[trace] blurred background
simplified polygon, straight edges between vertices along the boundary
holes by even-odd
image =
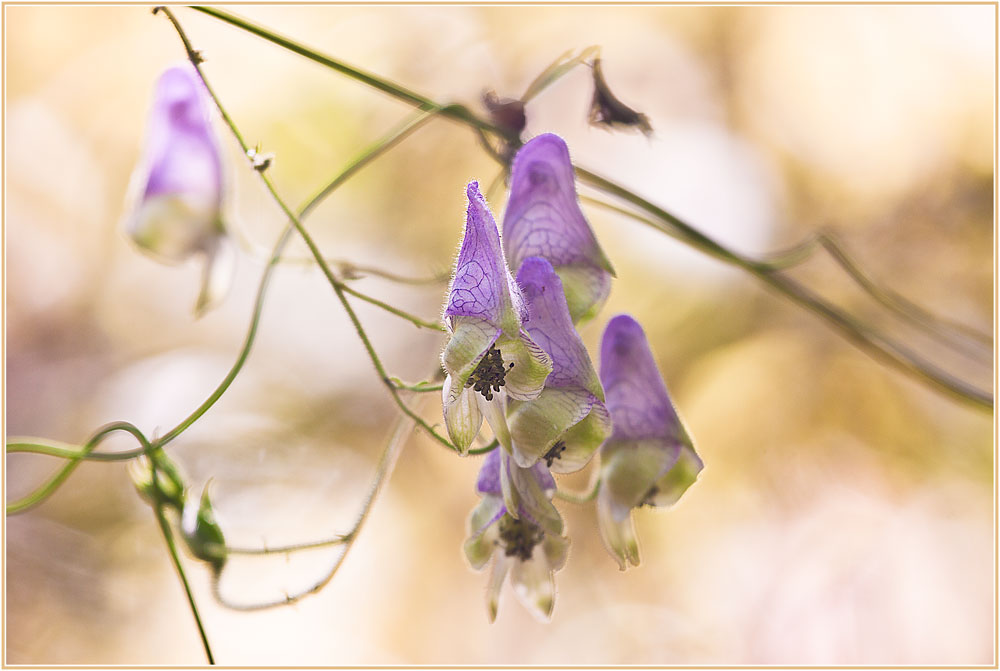
[[[220,664],[991,664],[994,660],[993,415],[953,401],[870,359],[809,314],[741,274],[633,221],[588,206],[586,213],[619,274],[607,306],[581,333],[593,354],[608,317],[627,310],[645,325],[662,372],[707,468],[674,510],[637,512],[643,564],[623,575],[600,544],[593,507],[560,503],[573,541],[551,624],[538,624],[505,588],[496,624],[487,624],[485,576],[469,569],[460,550],[480,458],[461,459],[416,433],[339,576],[325,590],[291,607],[249,614],[226,610],[211,599],[208,570],[189,557],[186,565]],[[995,8],[987,6],[707,7],[247,6],[227,9],[439,101],[459,101],[479,110],[483,90],[514,98],[563,51],[600,44],[610,90],[651,119],[654,137],[589,128],[590,70],[578,68],[529,104],[526,136],[555,131],[566,139],[576,162],[627,186],[741,252],[758,254],[787,247],[824,226],[833,230],[876,278],[938,314],[992,332]],[[142,7],[6,7],[6,432],[79,443],[104,422],[128,419],[149,434],[163,434],[205,399],[230,367],[244,338],[263,260],[285,223],[220,122],[216,125],[229,160],[230,225],[244,242],[232,293],[218,309],[194,320],[199,265],[162,266],[138,251],[121,231],[125,192],[139,149],[154,80],[185,54],[169,22]],[[227,395],[169,449],[196,488],[212,477],[215,508],[230,543],[250,546],[326,538],[350,527],[396,415],[332,291],[315,267],[292,261],[277,270],[250,361]],[[150,508],[136,496],[124,464],[86,463],[46,504],[6,520],[6,662],[13,664],[203,664],[205,656]],[[176,8],[214,87],[249,142],[276,156],[269,173],[292,205],[303,201],[410,110],[382,94],[195,11]],[[489,185],[499,170],[466,127],[436,120],[348,183],[317,210],[307,224],[326,254],[414,277],[448,271],[464,225],[464,185],[472,178]],[[878,324],[954,373],[992,390],[992,352],[975,359],[955,355],[890,319],[822,255],[792,273],[828,298]],[[276,597],[315,581],[336,553],[322,550],[305,556],[232,560],[223,590],[241,601]],[[392,374],[422,380],[433,366],[444,339],[357,301],[357,309]],[[370,276],[355,287],[431,320],[440,312],[445,285],[403,286]],[[19,498],[55,470],[56,460],[14,454],[6,459],[6,500]],[[440,422],[440,399],[431,393],[420,408],[430,422]],[[489,200],[499,219],[506,198],[501,188]],[[560,481],[583,490],[590,471]],[[307,250],[296,240],[287,255],[303,260]],[[115,439],[101,449],[132,447]]]

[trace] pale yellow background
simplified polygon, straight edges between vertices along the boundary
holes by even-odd
[[[497,624],[486,623],[483,574],[471,572],[460,553],[479,460],[458,458],[420,436],[411,441],[360,539],[333,584],[294,607],[256,614],[233,613],[211,600],[207,572],[191,559],[187,565],[219,663],[228,664],[992,664],[994,605],[992,415],[957,404],[872,361],[810,315],[767,292],[755,281],[631,221],[587,209],[596,233],[619,273],[610,302],[582,335],[594,354],[606,318],[626,310],[646,324],[660,368],[707,465],[702,477],[673,511],[637,513],[644,564],[622,575],[600,545],[592,508],[561,504],[573,541],[551,624],[537,624],[505,590]],[[737,249],[758,253],[785,247],[828,224],[877,278],[930,309],[990,332],[992,319],[994,11],[991,6],[711,8],[693,7],[255,7],[228,9],[436,99],[476,105],[485,88],[516,97],[545,65],[566,50],[601,44],[611,89],[652,120],[654,139],[588,128],[589,71],[577,69],[530,105],[527,134],[559,132],[579,163],[623,183]],[[242,343],[262,262],[285,222],[219,123],[229,164],[231,225],[245,241],[233,291],[220,308],[195,322],[196,265],[161,266],[132,247],[120,229],[126,186],[138,152],[152,86],[161,69],[184,56],[172,26],[143,7],[6,7],[6,186],[7,432],[78,442],[107,420],[130,420],[150,434],[163,433],[198,405],[222,378]],[[246,369],[221,402],[169,449],[197,487],[212,476],[218,514],[231,543],[272,544],[330,536],[350,525],[395,413],[329,286],[314,268],[291,264],[280,269],[265,307],[259,340]],[[6,659],[7,663],[198,664],[204,661],[197,634],[149,508],[136,497],[123,464],[85,464],[44,506],[6,522]],[[177,8],[213,84],[249,142],[277,155],[270,173],[289,202],[299,203],[408,112],[401,103],[208,17]],[[447,271],[461,236],[466,181],[492,182],[497,169],[465,127],[438,120],[351,182],[319,209],[308,225],[326,254],[415,276]],[[991,362],[957,357],[885,318],[828,260],[815,260],[795,274],[826,296],[876,321],[950,370],[991,389]],[[362,303],[357,308],[392,373],[416,381],[432,366],[443,340]],[[321,552],[293,559],[234,561],[224,586],[240,599],[273,598],[315,580],[331,556]],[[369,277],[357,288],[431,319],[440,311],[443,287],[403,287]],[[9,457],[7,500],[23,495],[56,467],[49,459]],[[433,394],[422,408],[429,421],[441,422]],[[499,216],[506,198],[497,192],[490,203]],[[587,474],[561,481],[582,489]]]

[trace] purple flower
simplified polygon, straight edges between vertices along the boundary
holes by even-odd
[[[518,466],[528,468],[542,460],[555,472],[566,473],[578,470],[586,464],[611,431],[611,418],[604,403],[604,391],[585,347],[572,322],[560,279],[546,259],[531,256],[521,264],[517,277],[527,304],[529,316],[525,329],[534,342],[550,355],[553,367],[542,392],[535,400],[509,402],[508,422],[512,441],[512,454]]]
[[[450,438],[464,453],[478,434],[484,415],[504,448],[510,449],[510,440],[505,415],[505,398],[528,400],[538,396],[552,367],[549,357],[521,328],[527,314],[521,293],[510,274],[504,257],[497,226],[475,181],[467,186],[468,205],[466,228],[444,310],[444,321],[451,337],[442,354],[442,363],[447,375],[443,388],[444,417]]]
[[[523,485],[539,499],[533,502],[533,509],[543,512],[541,517],[534,516],[528,507],[522,508],[516,518],[509,514],[502,495],[502,471],[515,466],[503,450],[497,449],[487,455],[479,474],[476,488],[482,499],[469,518],[469,536],[464,545],[465,554],[473,568],[480,571],[492,557],[493,562],[487,592],[488,613],[491,622],[495,620],[501,587],[509,571],[515,593],[524,606],[538,618],[548,620],[553,612],[555,591],[553,574],[565,565],[570,540],[564,536],[562,520],[550,500],[556,489],[555,481],[542,464],[520,471],[526,481]]]
[[[601,448],[602,471],[597,503],[599,530],[606,546],[623,570],[639,563],[638,546],[631,518],[631,509],[644,505],[666,507],[674,504],[695,480],[703,466],[684,427],[671,402],[641,326],[629,315],[618,315],[607,324],[601,343],[601,375],[613,424],[613,433]]]
[[[574,323],[594,316],[603,305],[609,293],[613,269],[600,247],[578,204],[573,169],[567,146],[561,138],[552,134],[545,134],[532,139],[519,150],[513,161],[510,194],[503,222],[505,248],[512,268],[518,268],[525,259],[536,255],[549,261],[562,281],[570,313]]]
[[[205,257],[204,278],[196,309],[200,312],[225,294],[232,277],[233,252],[222,221],[222,168],[219,148],[211,128],[207,95],[193,67],[185,64],[166,69],[157,83],[141,160],[132,177],[130,199],[134,204],[126,218],[127,233],[141,248],[162,262],[179,263],[199,253]]]

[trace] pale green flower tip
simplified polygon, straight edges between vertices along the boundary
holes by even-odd
[[[597,315],[603,307],[610,293],[610,275],[605,275],[606,270],[583,266],[559,266],[554,268],[561,281],[571,318],[575,325],[588,321]]]
[[[451,399],[454,381],[449,376],[442,387],[443,404],[443,412],[447,431],[450,439],[464,457],[482,427],[483,416],[475,394],[466,392],[458,394],[456,398]]]
[[[658,491],[654,499],[655,506],[670,506],[677,502],[698,478],[704,467],[703,463],[690,445],[684,445],[681,449],[677,462],[656,484]]]
[[[463,546],[464,553],[471,567],[475,570],[481,570],[489,560],[493,553],[493,549],[492,545],[485,542],[481,534],[466,540]]]
[[[206,312],[220,303],[229,292],[235,274],[236,260],[236,251],[234,245],[228,237],[219,237],[213,240],[209,248],[205,253],[204,267],[201,286],[194,310],[196,317],[200,317]]]

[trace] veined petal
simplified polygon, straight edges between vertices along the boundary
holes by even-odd
[[[534,138],[521,147],[513,161],[510,194],[503,221],[506,250],[513,267],[518,267],[527,257],[538,256],[546,258],[555,266],[586,264],[601,267],[610,272],[611,268],[578,204],[573,169],[567,146],[561,138],[553,134],[544,134]]]
[[[544,552],[537,546],[530,560],[514,562],[511,571],[511,581],[515,594],[524,606],[537,618],[544,622],[550,620],[554,608],[555,588],[553,575]]]
[[[627,509],[635,507],[647,501],[648,496],[657,494],[652,490],[657,482],[675,463],[680,451],[680,444],[654,439],[641,441],[609,442],[605,444],[602,453],[602,469],[601,492],[617,505]]]
[[[548,353],[552,360],[552,371],[546,381],[546,387],[561,387],[576,386],[587,390],[599,399],[604,400],[604,393],[585,346],[573,323],[564,293],[562,282],[547,259],[539,257],[529,257],[523,261],[518,271],[517,279],[528,307],[528,320],[524,325],[525,330],[535,343]]]
[[[609,321],[602,338],[601,347],[601,378],[606,394],[606,404],[615,423],[611,441],[651,438],[662,438],[674,443],[690,443],[669,397],[641,326],[629,315],[618,315]]]
[[[513,560],[504,556],[503,552],[496,552],[494,561],[492,565],[486,593],[487,601],[488,616],[491,623],[494,622],[498,611],[498,607],[501,589],[511,563]]]
[[[502,449],[500,457],[501,490],[505,506],[511,516],[518,519],[525,517],[549,533],[562,534],[563,524],[560,514],[550,500],[555,490],[555,483],[544,464],[537,464],[531,468],[521,468],[507,451]]]
[[[500,445],[509,449],[511,441],[505,410],[506,396],[502,390],[495,393],[492,400],[488,400],[480,394],[474,393],[478,406],[482,414],[486,419],[494,433]]]
[[[441,356],[442,365],[447,374],[453,380],[449,394],[444,397],[446,402],[455,400],[464,389],[465,383],[482,359],[494,344],[501,332],[500,328],[483,319],[468,317],[460,317],[452,320],[452,335]]]
[[[569,429],[587,417],[596,400],[590,392],[577,388],[546,387],[535,400],[512,403],[508,419],[511,433],[513,457],[519,466],[527,468],[538,462]]]
[[[703,468],[703,463],[692,447],[682,444],[678,458],[674,464],[656,483],[656,492],[651,501],[656,507],[667,507],[673,505],[695,481]]]
[[[570,473],[581,469],[588,463],[594,454],[611,433],[612,427],[610,415],[603,403],[599,401],[595,401],[586,417],[566,431],[561,438],[565,448],[552,463],[551,470],[557,473]]]
[[[443,413],[449,437],[464,455],[478,434],[482,425],[483,417],[478,400],[481,395],[473,391],[459,387],[457,391],[454,388],[456,380],[450,376],[445,379],[442,390],[443,400]]]
[[[532,139],[519,150],[513,161],[510,194],[503,222],[505,248],[512,267],[518,268],[525,259],[534,256],[546,258],[558,270],[568,267],[588,267],[609,278],[614,272],[578,205],[572,164],[565,142],[556,135],[545,134]],[[575,305],[574,317],[596,311],[600,306]]]
[[[617,505],[607,496],[606,491],[602,488],[598,495],[597,506],[599,532],[607,550],[618,562],[620,570],[624,571],[631,565],[638,566],[640,562],[638,544],[631,516],[631,510]]]
[[[448,300],[443,313],[448,321],[456,317],[473,317],[487,321],[512,335],[517,332],[522,317],[523,305],[506,264],[496,223],[478,187],[478,183],[473,181],[467,187],[468,204],[466,226],[454,273],[449,287]]]
[[[544,386],[546,380],[552,369],[551,359],[546,352],[522,332],[515,338],[500,338],[495,345],[500,349],[503,360],[507,365],[514,364],[506,373],[504,388],[511,399],[526,400],[537,398]]]

